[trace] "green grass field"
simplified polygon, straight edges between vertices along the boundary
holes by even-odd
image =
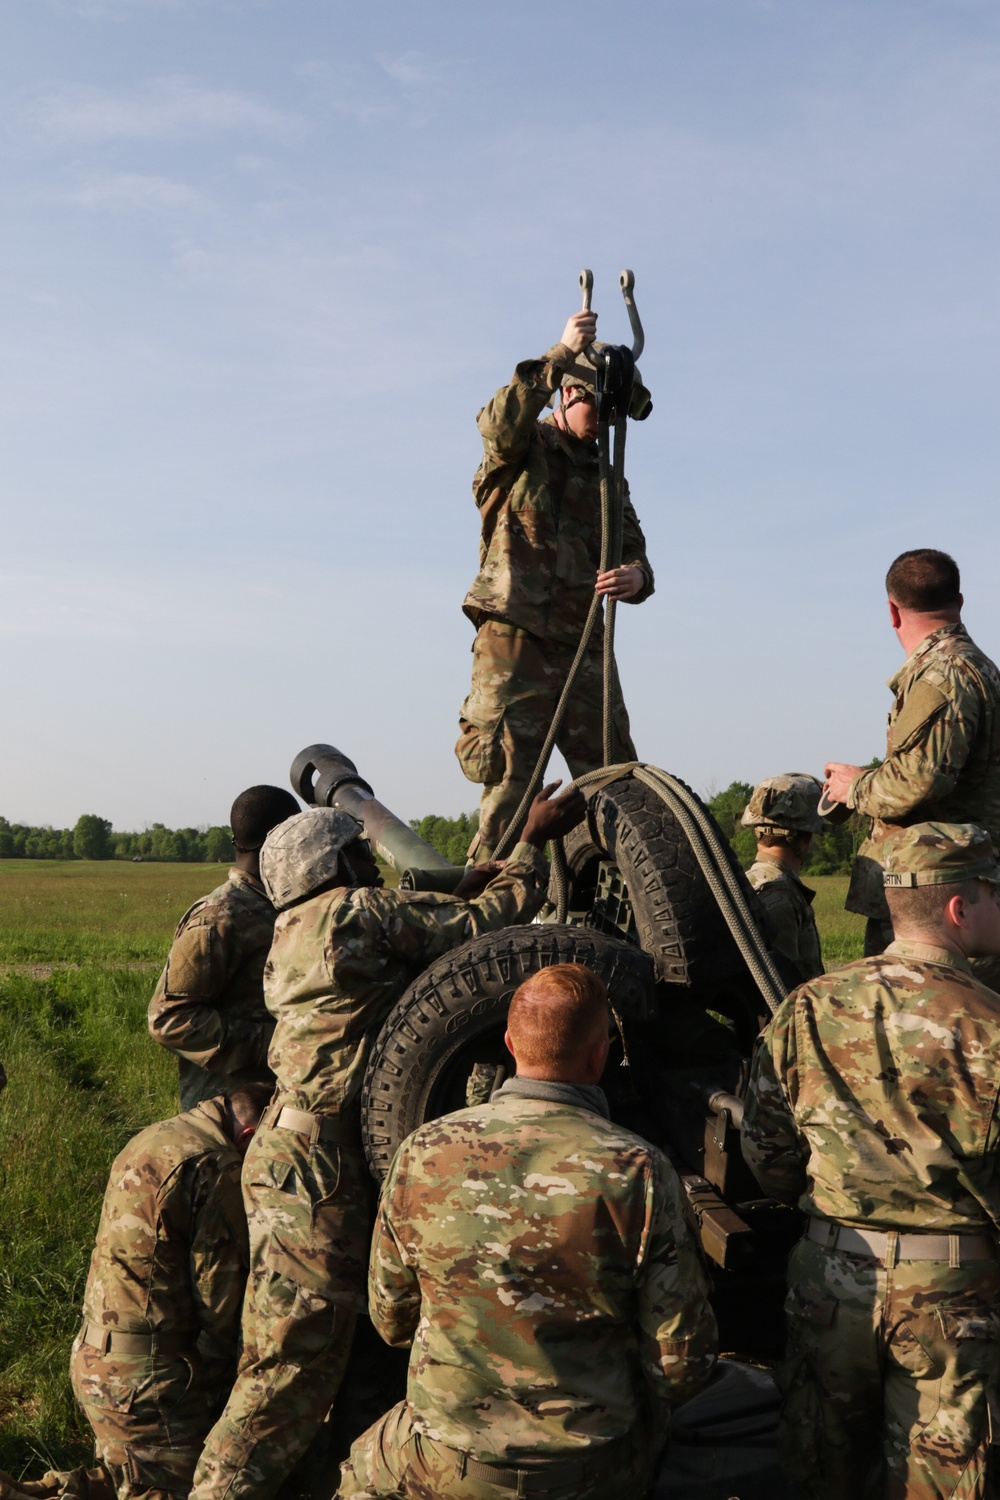
[[[11,1081],[0,1099],[0,1467],[21,1477],[85,1462],[90,1456],[89,1432],[74,1408],[67,1371],[70,1344],[78,1326],[89,1257],[110,1162],[129,1136],[144,1125],[177,1111],[174,1064],[146,1033],[145,1008],[177,920],[189,904],[224,878],[225,866],[0,860],[0,1055]],[[809,881],[817,888],[816,908],[828,967],[860,954],[862,921],[841,911],[847,878],[823,877]]]

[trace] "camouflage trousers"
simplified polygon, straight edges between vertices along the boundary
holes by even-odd
[[[94,1432],[96,1452],[121,1500],[131,1497],[187,1497],[204,1439],[220,1407],[225,1392],[201,1370],[196,1374],[188,1357],[105,1353],[84,1341],[82,1331],[73,1344],[70,1373],[74,1394]],[[232,1374],[231,1366],[223,1376],[226,1388]],[[61,1492],[72,1492],[69,1484]]]
[[[368,1252],[372,1225],[371,1184],[361,1147],[326,1145],[308,1135],[273,1127],[283,1102],[270,1105],[248,1151],[243,1170],[243,1189],[249,1224],[251,1265],[242,1321],[243,1350],[237,1378],[222,1415],[209,1434],[195,1476],[193,1495],[200,1500],[270,1496],[306,1450],[336,1397],[350,1353],[357,1311],[364,1310]]]
[[[576,650],[572,647],[542,640],[521,629],[492,620],[479,627],[473,648],[472,687],[460,710],[460,735],[455,751],[466,778],[482,786],[479,830],[468,852],[471,862],[488,861],[526,791]],[[582,664],[556,742],[574,777],[603,765],[603,660],[601,651],[589,651]],[[614,762],[636,758],[630,734],[629,722],[616,672],[614,686]]]
[[[991,1437],[989,1406],[1000,1371],[1000,1269],[995,1262],[967,1262],[952,1269],[945,1261],[900,1261],[893,1269],[873,1259],[829,1251],[815,1242],[801,1241],[791,1255],[786,1313],[788,1346],[778,1377],[784,1399],[780,1422],[782,1457],[789,1478],[797,1480],[804,1500],[944,1500],[983,1500]]]
[[[652,1477],[651,1455],[627,1439],[608,1444],[605,1456],[596,1448],[587,1458],[574,1457],[520,1471],[524,1478],[519,1486],[515,1472],[499,1469],[495,1480],[483,1476],[493,1465],[481,1465],[466,1455],[415,1430],[408,1406],[405,1400],[393,1408],[353,1444],[349,1458],[342,1467],[338,1500],[496,1500],[523,1495],[537,1496],[541,1500],[642,1500]]]

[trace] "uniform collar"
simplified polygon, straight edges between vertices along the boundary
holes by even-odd
[[[970,963],[963,955],[932,945],[912,941],[896,939],[886,949],[883,956],[908,958],[956,969],[968,973],[972,972]]]
[[[951,637],[959,636],[971,640],[961,621],[939,628],[928,635],[913,650],[896,673],[889,680],[887,684],[891,691],[896,692],[901,681],[911,668],[942,641]]]
[[[597,462],[598,448],[596,440],[585,441],[565,432],[556,421],[553,414],[542,421],[541,425],[554,435],[554,440],[571,462],[577,465],[593,465]]]
[[[266,901],[268,899],[266,891],[261,881],[247,872],[234,866],[229,869],[228,882],[245,886],[264,897]]]
[[[811,904],[814,900],[816,892],[802,881],[799,874],[791,869],[784,861],[769,855],[769,850],[758,850],[754,860],[754,864],[765,864],[778,870],[781,875],[789,879],[806,897]]]

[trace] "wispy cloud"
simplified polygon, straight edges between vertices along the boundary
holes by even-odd
[[[433,62],[423,53],[415,50],[410,50],[397,56],[379,54],[377,60],[384,72],[397,83],[408,88],[419,88],[436,85],[441,81],[441,67]]]
[[[299,132],[302,123],[294,116],[248,94],[236,90],[212,88],[185,77],[155,78],[133,90],[114,92],[75,85],[52,89],[38,97],[27,111],[29,122],[45,135],[55,139],[89,143],[136,140],[173,140],[222,133],[253,134],[275,139],[287,138]]]
[[[115,173],[86,179],[66,195],[66,200],[84,208],[126,212],[173,213],[199,208],[206,205],[206,200],[202,194],[187,184],[162,177],[135,173]]]

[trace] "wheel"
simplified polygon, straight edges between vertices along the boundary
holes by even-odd
[[[707,991],[747,975],[745,964],[686,837],[671,810],[652,787],[629,776],[604,787],[589,800],[587,819],[567,836],[564,844],[570,879],[570,909],[583,915],[583,925],[631,939],[653,958],[658,979]],[[719,835],[759,927],[757,899],[721,831]]]
[[[465,1106],[472,1069],[514,1068],[503,1041],[510,998],[521,982],[547,965],[579,962],[597,971],[608,985],[612,1005],[622,1021],[647,1019],[652,1007],[653,967],[651,960],[631,944],[577,927],[539,924],[510,928],[476,938],[431,966],[408,988],[378,1034],[368,1065],[362,1095],[362,1125],[366,1154],[373,1174],[381,1180],[402,1140],[423,1122]],[[606,1078],[623,1057],[613,1049]]]

